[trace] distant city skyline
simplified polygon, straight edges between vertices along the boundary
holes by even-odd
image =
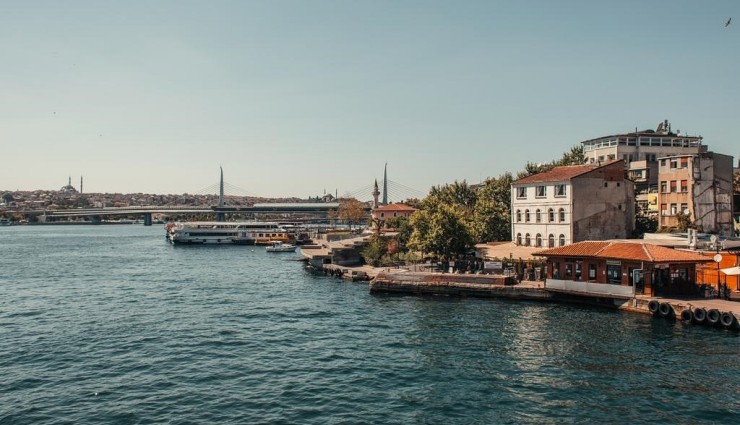
[[[534,0],[523,2],[465,1],[276,1],[132,1],[4,2],[0,22],[2,66],[0,70],[0,138],[2,142],[0,190],[53,190],[84,177],[85,192],[174,194],[194,193],[215,183],[222,165],[228,182],[257,196],[306,198],[327,192],[342,195],[381,181],[386,161],[390,179],[425,193],[431,186],[465,180],[471,183],[522,169],[526,162],[549,162],[585,139],[651,128],[668,118],[674,130],[702,137],[711,150],[739,158],[735,115],[740,111],[738,28],[730,18],[740,13],[738,1],[639,1],[607,2]]]

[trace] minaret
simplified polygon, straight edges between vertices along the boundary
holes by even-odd
[[[71,186],[71,176],[70,174],[68,181],[68,186],[72,187]]]
[[[84,193],[83,192],[83,178],[81,175],[80,180],[80,194]]]
[[[383,188],[384,186],[383,193],[383,205],[388,205],[388,192],[387,171],[387,164],[386,162],[384,169],[384,175]]]
[[[220,184],[219,201],[218,206],[223,208],[224,204],[224,187],[223,170],[221,166],[220,168]]]
[[[374,189],[372,193],[374,201],[373,205],[373,209],[379,208],[378,207],[378,202],[380,193],[379,191],[377,179],[376,178],[374,185]]]

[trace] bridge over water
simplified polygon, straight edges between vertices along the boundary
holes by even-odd
[[[27,217],[34,217],[44,222],[53,222],[61,219],[80,218],[89,218],[91,222],[100,222],[105,218],[131,216],[141,216],[145,225],[151,225],[153,214],[214,214],[217,220],[224,221],[227,214],[250,214],[254,216],[262,214],[282,214],[307,216],[316,219],[324,219],[328,217],[329,211],[336,211],[341,204],[334,202],[326,203],[263,203],[250,206],[221,206],[203,207],[181,206],[148,206],[122,207],[52,210],[30,210],[20,212]]]

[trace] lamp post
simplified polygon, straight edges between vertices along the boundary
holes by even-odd
[[[717,289],[718,297],[721,298],[720,274],[720,263],[722,259],[722,255],[718,253],[713,257],[713,259],[717,264]]]

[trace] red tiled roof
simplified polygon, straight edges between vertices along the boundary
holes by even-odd
[[[380,207],[374,209],[373,211],[416,211],[416,209],[412,207],[402,204],[387,204],[389,205],[379,206]]]
[[[639,243],[612,241],[585,241],[533,253],[533,255],[546,257],[555,256],[585,257],[640,261],[655,263],[672,262],[706,262],[712,260],[697,253],[686,251],[677,250],[647,243]]]
[[[588,164],[564,166],[557,166],[548,171],[524,177],[513,182],[513,184],[543,182],[553,182],[566,181],[578,176],[579,176],[621,160],[617,160],[599,164]]]

